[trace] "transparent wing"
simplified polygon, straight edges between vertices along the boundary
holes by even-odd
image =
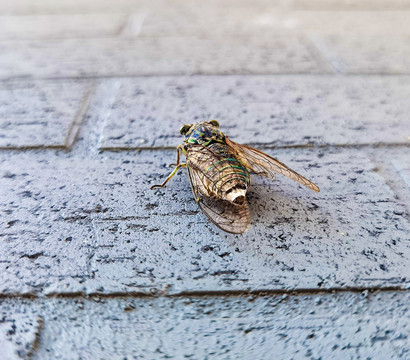
[[[236,143],[227,138],[226,139],[227,144],[235,150],[243,163],[248,167],[250,171],[258,175],[264,176],[273,180],[275,179],[275,172],[286,176],[293,180],[294,180],[316,192],[320,191],[319,187],[312,182],[288,167],[281,162],[257,149],[249,146]]]
[[[195,198],[200,208],[217,227],[229,233],[240,234],[248,230],[251,224],[250,213],[248,205],[246,201],[241,206],[233,204],[229,202],[209,196],[206,185],[203,181],[204,177],[199,169],[191,167],[187,161],[187,166],[190,183]]]

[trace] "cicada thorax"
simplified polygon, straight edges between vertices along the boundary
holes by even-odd
[[[228,201],[237,205],[241,205],[245,202],[245,198],[247,190],[250,185],[250,174],[243,163],[238,159],[236,155],[228,145],[222,141],[209,141],[208,143],[202,144],[188,144],[186,153],[187,163],[194,168],[198,169],[202,177],[202,188],[199,190],[206,195]]]

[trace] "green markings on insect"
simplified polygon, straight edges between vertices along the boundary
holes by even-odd
[[[226,169],[235,168],[237,168],[245,171],[245,169],[243,167],[235,165],[229,165],[227,166],[226,166],[220,169],[217,170],[220,172],[221,172]]]
[[[225,161],[230,161],[239,163],[240,162],[236,159],[229,158],[225,158],[225,159],[220,160],[208,167],[205,171],[206,174],[207,172],[218,164]],[[237,167],[242,169],[245,170],[244,168],[232,165],[232,167]],[[220,169],[217,169],[220,171],[226,168],[225,166],[224,168]]]
[[[182,166],[188,170],[189,179],[195,200],[201,209],[215,225],[224,231],[236,234],[241,234],[249,229],[251,220],[249,208],[246,199],[246,193],[250,184],[250,172],[256,173],[272,180],[276,179],[274,173],[282,174],[317,192],[321,191],[315,184],[274,158],[259,150],[246,145],[239,144],[231,140],[219,130],[219,124],[215,119],[207,122],[198,122],[183,126],[180,130],[181,135],[185,136],[184,143],[177,146],[177,161],[174,169],[161,185],[153,185],[151,189],[164,187],[167,183],[177,172]],[[180,162],[180,153],[185,154],[186,160],[185,164]]]

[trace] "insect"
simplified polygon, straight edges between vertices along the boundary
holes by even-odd
[[[177,145],[177,159],[176,164],[171,164],[176,167],[162,184],[152,186],[151,189],[163,188],[182,166],[187,168],[189,178],[193,194],[196,201],[201,209],[215,225],[226,232],[238,234],[245,232],[250,228],[251,220],[246,194],[251,182],[250,172],[274,180],[276,173],[284,175],[306,186],[316,192],[320,191],[319,187],[312,182],[274,158],[250,146],[239,144],[229,139],[224,133],[219,130],[219,124],[215,119],[208,122],[198,122],[182,126],[180,133],[185,137],[184,144]],[[186,156],[186,163],[181,163],[181,152]]]

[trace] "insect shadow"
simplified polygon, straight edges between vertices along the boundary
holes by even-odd
[[[219,124],[215,119],[207,122],[199,122],[183,125],[179,132],[185,137],[184,144],[177,145],[177,157],[174,169],[162,184],[154,185],[150,189],[163,188],[170,181],[180,168],[186,168],[192,191],[196,202],[205,215],[219,228],[229,233],[240,234],[248,230],[251,225],[251,217],[246,195],[251,183],[251,173],[275,181],[276,174],[280,174],[300,183],[315,192],[320,192],[319,187],[314,183],[271,156],[253,147],[237,143],[229,139],[219,128]],[[181,154],[185,155],[187,162],[181,162]]]

